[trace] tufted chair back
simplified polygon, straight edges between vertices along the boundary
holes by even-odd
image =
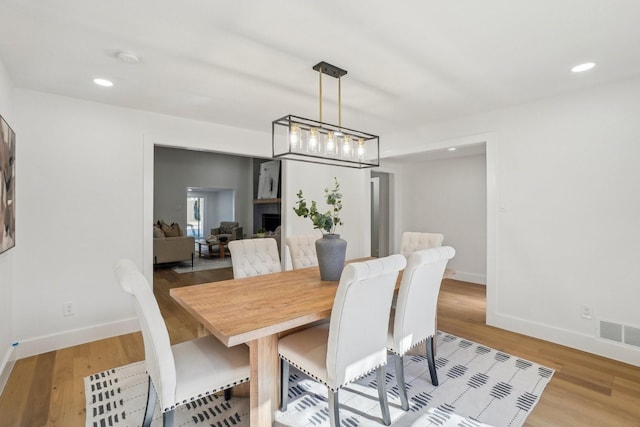
[[[294,269],[298,269],[318,265],[315,242],[322,237],[321,231],[313,234],[289,236],[285,239],[290,252],[293,266]]]
[[[336,294],[331,315],[327,351],[327,372],[329,389],[335,390],[386,363],[387,359],[386,345],[387,339],[387,329],[392,298],[399,271],[405,267],[406,261],[404,257],[396,254],[383,258],[347,264],[342,273]]]
[[[134,296],[136,309],[142,332],[145,354],[145,366],[158,395],[162,408],[175,403],[176,381],[176,371],[173,353],[171,347],[169,336],[163,319],[150,285],[131,260],[123,259],[117,263],[115,269],[116,275],[123,290]]]
[[[416,251],[410,255],[402,277],[395,311],[391,319],[391,332],[388,346],[391,351],[399,355],[404,355],[413,347],[422,342],[427,338],[436,334],[436,311],[439,291],[447,263],[455,254],[454,248],[446,246]]]
[[[408,258],[412,253],[419,250],[442,246],[444,238],[443,234],[437,233],[408,232],[404,232],[401,239],[400,254],[401,254]]]
[[[273,238],[258,238],[254,239],[235,240],[230,241],[228,245],[232,260],[234,278],[238,278],[249,277],[278,272],[282,269],[276,240]]]

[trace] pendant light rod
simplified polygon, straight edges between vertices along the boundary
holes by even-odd
[[[347,71],[326,62],[322,61],[312,67],[313,69],[319,72],[319,121],[322,122],[322,75],[325,74],[338,79],[338,123],[341,127],[341,77],[347,74]]]
[[[341,79],[342,78],[338,77],[338,126],[341,127]]]
[[[319,71],[319,122],[322,122],[322,73],[322,69],[317,70]]]

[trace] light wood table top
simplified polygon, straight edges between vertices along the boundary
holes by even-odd
[[[171,289],[170,295],[208,330],[227,346],[232,346],[282,332],[323,319],[329,318],[338,285],[338,281],[321,281],[318,266],[264,275]]]

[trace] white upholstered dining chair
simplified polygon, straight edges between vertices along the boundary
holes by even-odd
[[[146,369],[149,376],[147,403],[142,425],[150,426],[157,399],[160,404],[164,427],[173,426],[173,414],[176,407],[211,394],[224,390],[226,400],[230,398],[229,388],[235,385],[248,381],[250,373],[248,347],[241,345],[228,348],[213,336],[207,336],[171,346],[167,330],[152,290],[145,278],[131,260],[120,260],[115,267],[116,276],[122,288],[134,296],[137,314],[141,327],[144,344]]]
[[[404,269],[395,307],[391,312],[389,324],[387,343],[388,348],[395,356],[396,375],[402,407],[405,411],[409,409],[404,373],[404,362],[403,357],[409,350],[422,342],[426,341],[426,355],[432,383],[434,387],[438,385],[437,373],[435,363],[435,355],[434,338],[436,334],[436,310],[439,291],[447,263],[455,254],[455,250],[451,247],[446,246],[416,251],[409,256],[406,268]]]
[[[439,233],[411,232],[403,232],[401,239],[400,252],[403,256],[407,257],[412,253],[418,250],[442,246],[444,238],[443,234]]]
[[[287,237],[286,241],[291,257],[293,269],[303,268],[318,265],[318,262],[315,243],[318,239],[322,238],[322,233],[319,231],[313,234],[297,235]]]
[[[254,239],[247,239],[230,241],[228,245],[232,260],[233,274],[235,279],[249,277],[278,272],[282,270],[280,258],[277,243],[274,238],[256,238]]]
[[[378,395],[385,425],[391,424],[386,391],[384,366],[387,362],[387,350],[386,345],[388,322],[392,298],[399,271],[406,266],[406,259],[399,254],[363,262],[351,263],[345,266],[338,285],[329,322],[281,337],[278,344],[278,350],[281,360],[281,409],[286,410],[288,398],[289,364],[293,366],[328,387],[330,426],[335,427],[340,426],[338,393],[339,389],[373,371],[377,370]]]

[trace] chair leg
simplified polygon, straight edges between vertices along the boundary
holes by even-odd
[[[390,425],[391,423],[390,415],[387,397],[386,390],[385,369],[384,365],[378,368],[377,372],[378,392],[380,404],[382,412],[382,417],[384,425]]]
[[[289,374],[289,363],[283,359],[281,359],[281,379],[280,384],[281,390],[280,388],[281,394],[281,410],[286,412],[288,401],[288,396]]]
[[[164,413],[163,414],[163,427],[173,427],[174,419],[174,410],[171,410]]]
[[[228,388],[224,390],[224,397],[225,401],[226,401],[230,400],[232,396],[231,389],[232,388]]]
[[[432,383],[434,386],[438,386],[439,382],[438,381],[436,368],[435,361],[435,343],[434,336],[432,336],[427,339],[426,345],[428,365]]]
[[[155,389],[153,385],[150,376],[148,382],[148,390],[147,401],[143,420],[142,427],[150,427],[152,419],[156,404],[157,396]]]
[[[402,409],[406,411],[409,409],[408,397],[407,396],[406,386],[404,372],[404,363],[403,356],[394,356],[395,363],[397,384],[401,402]]]
[[[334,392],[328,389],[328,398],[330,425],[330,427],[340,427],[339,409],[339,405],[338,390]]]

